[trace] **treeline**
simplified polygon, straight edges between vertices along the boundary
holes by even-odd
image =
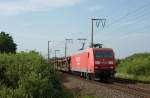
[[[2,31],[0,34],[0,53],[16,53],[17,47],[17,45],[14,41],[12,37],[13,36],[11,36],[7,33]]]
[[[118,73],[130,75],[132,77],[136,79],[136,78],[139,79],[150,80],[150,53],[138,53],[136,54],[135,54],[126,58],[121,60],[117,60],[118,65],[117,70]]]

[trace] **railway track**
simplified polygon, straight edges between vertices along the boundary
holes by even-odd
[[[116,78],[112,80],[114,85],[115,85],[125,88],[130,89],[136,93],[141,95],[138,96],[144,96],[142,97],[146,96],[144,97],[148,98],[146,97],[150,98],[150,82],[148,81],[144,82],[146,81],[129,80],[129,79]],[[138,85],[139,83],[145,85],[145,86]]]
[[[100,85],[102,85],[108,87],[112,89],[115,89],[129,94],[137,96],[141,98],[150,98],[150,90],[144,89],[140,87],[136,87],[136,85],[134,86],[130,86],[123,84],[115,82],[111,83],[113,84],[104,84],[100,83]]]
[[[134,86],[130,86],[120,82],[121,81],[114,80],[116,81],[112,80],[111,81],[106,83],[102,82],[89,80],[82,78],[81,77],[70,74],[66,74],[76,78],[80,79],[82,81],[89,82],[93,84],[95,84],[99,86],[103,86],[113,90],[117,90],[128,94],[136,96],[135,98],[150,98],[150,89],[146,89],[136,86],[136,83]]]

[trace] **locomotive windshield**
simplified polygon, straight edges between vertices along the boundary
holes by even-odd
[[[113,58],[113,53],[111,52],[105,52],[107,51],[104,52],[100,51],[96,51],[95,53],[95,57],[98,58]]]

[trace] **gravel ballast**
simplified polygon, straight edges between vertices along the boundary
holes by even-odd
[[[111,88],[95,84],[88,81],[85,81],[85,80],[81,78],[77,78],[70,75],[63,75],[63,79],[65,79],[64,84],[65,87],[71,90],[72,90],[73,93],[78,96],[93,96],[95,98],[141,98],[141,97],[126,93],[127,92],[123,92],[115,89],[111,89]]]

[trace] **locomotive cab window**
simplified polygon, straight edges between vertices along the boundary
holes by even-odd
[[[95,54],[95,58],[113,58],[113,53],[111,52],[104,52],[96,51]]]

